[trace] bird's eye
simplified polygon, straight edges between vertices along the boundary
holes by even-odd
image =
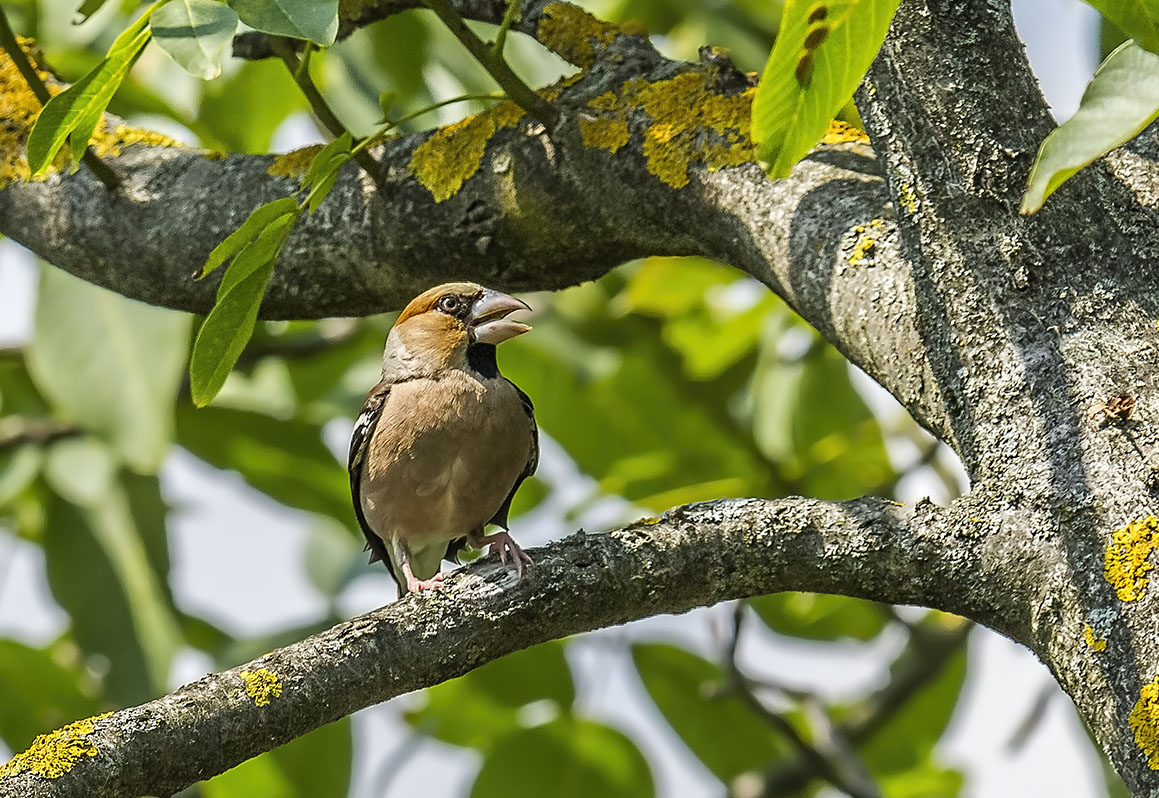
[[[460,307],[460,301],[458,297],[452,295],[448,295],[441,298],[438,302],[437,306],[440,311],[454,314]]]

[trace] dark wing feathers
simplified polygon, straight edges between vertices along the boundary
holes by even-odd
[[[530,425],[532,442],[527,463],[523,471],[518,478],[503,503],[488,523],[500,526],[504,529],[508,529],[508,516],[513,498],[524,480],[535,472],[539,459],[539,451],[538,430],[534,415],[534,408],[530,397],[511,381],[507,380],[519,396]]]
[[[367,542],[364,550],[371,552],[370,564],[382,560],[394,577],[394,570],[390,566],[389,554],[383,541],[371,528],[363,512],[361,498],[361,481],[371,439],[380,417],[391,386],[384,381],[375,386],[367,396],[353,429],[348,462],[348,467],[352,497],[356,516]]]

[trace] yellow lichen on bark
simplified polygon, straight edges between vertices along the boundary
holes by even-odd
[[[278,698],[282,695],[283,684],[276,674],[265,668],[260,668],[256,671],[242,671],[240,675],[245,684],[245,692],[254,702],[256,706],[262,707],[268,706],[274,698]]]
[[[306,174],[318,153],[322,150],[324,145],[314,144],[276,156],[271,164],[266,170],[268,175],[296,178]]]
[[[525,112],[514,103],[509,101],[440,129],[413,151],[408,167],[417,180],[431,192],[436,202],[441,202],[457,194],[465,181],[475,174],[482,162],[487,142],[498,130],[515,126],[522,118]]]
[[[1084,638],[1087,646],[1099,654],[1107,649],[1107,640],[1097,636],[1092,626],[1086,623],[1084,630]]]
[[[25,154],[27,138],[42,107],[8,53],[0,49],[0,188],[16,180],[43,180],[50,174],[63,170],[69,163],[68,147],[62,148],[45,172],[35,178],[31,176]],[[182,146],[179,142],[163,134],[119,124],[110,126],[106,118],[102,118],[95,130],[89,145],[98,157],[115,157],[120,155],[124,147],[134,144],[143,144],[157,146]],[[37,69],[37,73],[45,83],[50,94],[55,96],[66,88],[53,82],[53,77],[46,71]],[[41,61],[33,40],[22,38],[18,41],[34,65]]]
[[[1104,576],[1114,588],[1120,600],[1126,602],[1139,600],[1144,594],[1149,580],[1147,574],[1154,566],[1147,560],[1159,542],[1159,519],[1152,516],[1130,522],[1126,527],[1115,530],[1106,550]]]
[[[113,713],[104,714],[77,721],[50,733],[38,736],[29,748],[0,767],[0,780],[23,772],[30,772],[46,779],[56,779],[68,773],[85,757],[95,757],[98,753],[97,746],[87,737],[95,732],[95,723]]]
[[[1128,720],[1137,745],[1147,757],[1149,769],[1159,770],[1159,678],[1142,687],[1139,699],[1130,713]]]
[[[859,265],[872,255],[877,245],[877,235],[884,226],[884,221],[879,218],[873,220],[866,225],[859,225],[853,229],[860,235],[849,258],[850,265]]]
[[[563,2],[554,2],[547,5],[537,30],[537,39],[545,46],[555,52],[570,63],[585,68],[594,64],[598,57],[598,47],[610,45],[622,30],[616,25],[600,20],[577,6]]]
[[[869,137],[864,131],[840,120],[833,120],[822,140],[822,144],[833,145],[847,143],[869,143]]]

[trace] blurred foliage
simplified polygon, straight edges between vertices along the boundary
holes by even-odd
[[[370,573],[349,504],[342,443],[366,391],[377,381],[388,318],[261,324],[211,407],[195,411],[181,376],[191,346],[189,317],[140,305],[45,267],[41,273],[33,336],[24,348],[0,349],[0,529],[43,551],[46,581],[69,623],[58,639],[38,646],[0,638],[0,738],[12,751],[69,720],[148,699],[172,688],[174,658],[196,649],[224,669],[334,622],[353,582]],[[602,498],[620,498],[624,521],[686,502],[732,496],[808,495],[839,499],[865,494],[892,495],[898,480],[879,421],[855,388],[845,360],[762,286],[721,265],[694,258],[653,258],[628,264],[601,280],[552,295],[532,295],[535,331],[502,347],[501,366],[534,399],[541,428],[573,461],[591,493],[544,477],[526,482],[514,506],[516,533],[524,514],[546,504],[578,519]],[[518,652],[421,694],[402,714],[411,736],[476,752],[481,760],[471,796],[652,796],[656,769],[633,736],[589,716],[565,640]],[[247,637],[221,630],[173,595],[170,557],[172,512],[158,471],[176,446],[211,470],[231,474],[269,502],[310,518],[302,568],[327,610],[296,628]],[[658,710],[651,717],[721,784],[803,766],[791,742],[754,704],[767,703],[807,744],[872,702],[869,694],[807,712],[821,700],[778,687],[778,673],[734,674],[726,652],[636,637],[614,644],[639,677],[638,698]],[[222,76],[204,83],[183,71],[159,48],[148,47],[109,110],[208,147],[247,153],[268,151],[313,132],[302,97],[280,63],[224,60]],[[394,119],[451,96],[496,88],[455,41],[426,12],[408,11],[360,31],[312,59],[311,72],[337,113],[359,135],[382,120],[384,92]],[[935,749],[960,698],[966,658],[961,651],[913,681],[857,753],[886,797],[959,794],[962,776],[940,764]],[[670,57],[694,60],[703,44],[726,46],[741,69],[759,70],[774,42],[783,3],[765,0],[596,0],[589,9],[616,22],[640,20]],[[796,637],[836,657],[871,648],[902,651],[886,680],[913,676],[911,632],[887,607],[835,596],[782,594],[752,600],[753,633],[774,645]],[[351,782],[354,730],[347,718],[200,785],[204,798],[346,795]],[[19,32],[37,38],[51,64],[69,81],[93,68],[136,7],[132,2],[85,3],[90,20],[75,26],[77,0],[21,0],[4,6]],[[571,69],[524,37],[512,36],[505,52],[518,72],[538,86]],[[454,120],[476,107],[467,102],[404,124],[403,131]],[[821,789],[815,773],[806,771],[799,795]],[[371,755],[373,772],[392,761],[390,751]]]

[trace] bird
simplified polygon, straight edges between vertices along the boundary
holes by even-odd
[[[539,457],[538,430],[531,398],[498,371],[496,346],[532,329],[529,325],[507,318],[511,313],[532,309],[523,300],[467,281],[438,285],[418,295],[404,308],[386,336],[381,381],[370,390],[354,425],[348,465],[355,514],[366,539],[371,563],[383,561],[398,585],[400,595],[434,589],[444,579],[439,567],[443,558],[454,562],[465,545],[480,549],[486,546],[520,577],[531,559],[509,534],[508,516],[513,497],[525,479],[535,473]],[[500,531],[485,535],[487,525],[500,526]]]

